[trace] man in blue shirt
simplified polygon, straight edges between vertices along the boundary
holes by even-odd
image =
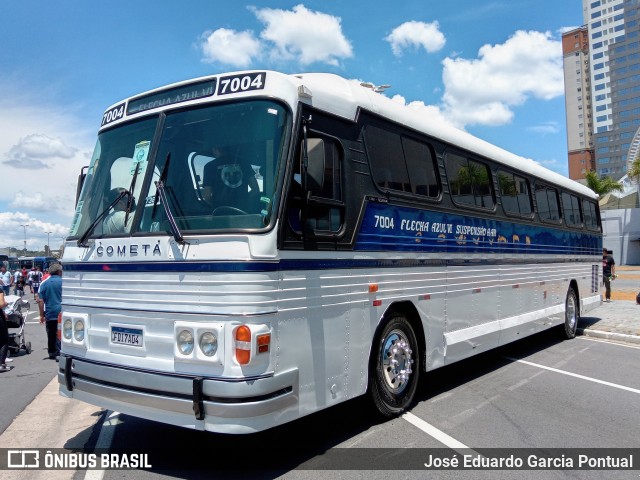
[[[48,342],[48,351],[49,359],[56,359],[59,355],[59,346],[57,340],[58,321],[58,316],[61,311],[62,289],[62,266],[57,263],[51,265],[49,269],[50,277],[40,285],[38,302],[40,313],[40,323],[46,325],[46,329]]]

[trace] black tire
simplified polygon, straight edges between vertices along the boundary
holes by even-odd
[[[30,354],[32,350],[31,343],[32,342],[26,342],[25,347],[26,354]]]
[[[412,404],[417,387],[420,369],[420,354],[416,335],[411,325],[402,314],[393,314],[388,319],[373,344],[369,366],[368,392],[376,410],[385,417],[393,417],[402,413]]]
[[[565,304],[565,318],[563,332],[563,337],[567,339],[571,339],[575,338],[580,317],[578,298],[572,286],[570,287],[567,293]]]

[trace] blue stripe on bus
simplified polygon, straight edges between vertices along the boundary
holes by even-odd
[[[471,254],[475,253],[561,255],[601,255],[602,243],[600,232],[574,231],[556,228],[552,225],[546,226],[474,217],[395,206],[372,202],[367,204],[361,227],[356,239],[355,250],[366,251],[398,251],[432,253],[460,253]]]
[[[550,258],[546,259],[486,258],[478,258],[465,260],[457,259],[324,259],[284,259],[272,262],[256,261],[241,261],[237,262],[223,261],[198,261],[150,262],[120,262],[106,263],[102,262],[64,263],[65,272],[116,272],[139,273],[196,273],[219,272],[261,272],[350,269],[381,268],[405,268],[428,267],[500,265],[508,264],[566,263],[592,263],[600,261],[600,256],[582,260],[568,257],[566,259]]]

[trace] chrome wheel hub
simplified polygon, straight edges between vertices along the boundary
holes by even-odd
[[[404,333],[398,330],[394,330],[387,335],[384,341],[381,353],[381,361],[383,377],[387,387],[392,393],[396,394],[402,392],[408,384],[412,371],[412,363],[413,365],[412,352],[408,340]]]

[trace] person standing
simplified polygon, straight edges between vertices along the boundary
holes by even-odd
[[[43,275],[41,271],[39,266],[37,267],[36,267],[31,276],[31,289],[33,293],[34,297],[35,300],[38,301],[38,292],[40,284],[41,284]]]
[[[20,286],[22,281],[22,274],[20,269],[19,268],[14,272],[13,277],[14,295],[20,295],[19,291],[21,290]]]
[[[35,267],[31,267],[26,276],[28,287],[29,285],[32,295],[33,293],[32,280],[33,276],[35,273]]]
[[[606,248],[603,248],[603,280],[605,288],[605,302],[609,303],[611,298],[611,281],[614,276],[615,278],[615,262],[612,255],[608,252]]]
[[[58,316],[61,311],[62,289],[62,266],[59,264],[52,264],[49,270],[50,276],[47,281],[42,283],[39,293],[39,298],[38,302],[40,317],[40,323],[45,324],[47,336],[47,347],[49,359],[56,359],[59,355],[59,348],[57,340],[58,322]]]
[[[2,265],[0,268],[0,285],[5,296],[10,294],[10,286],[12,282],[12,276],[10,272],[8,272],[6,266]]]
[[[9,338],[8,327],[6,321],[6,317],[4,309],[7,305],[4,295],[4,291],[0,291],[0,372],[5,372],[12,369],[6,365],[7,361],[11,361],[7,359]]]

